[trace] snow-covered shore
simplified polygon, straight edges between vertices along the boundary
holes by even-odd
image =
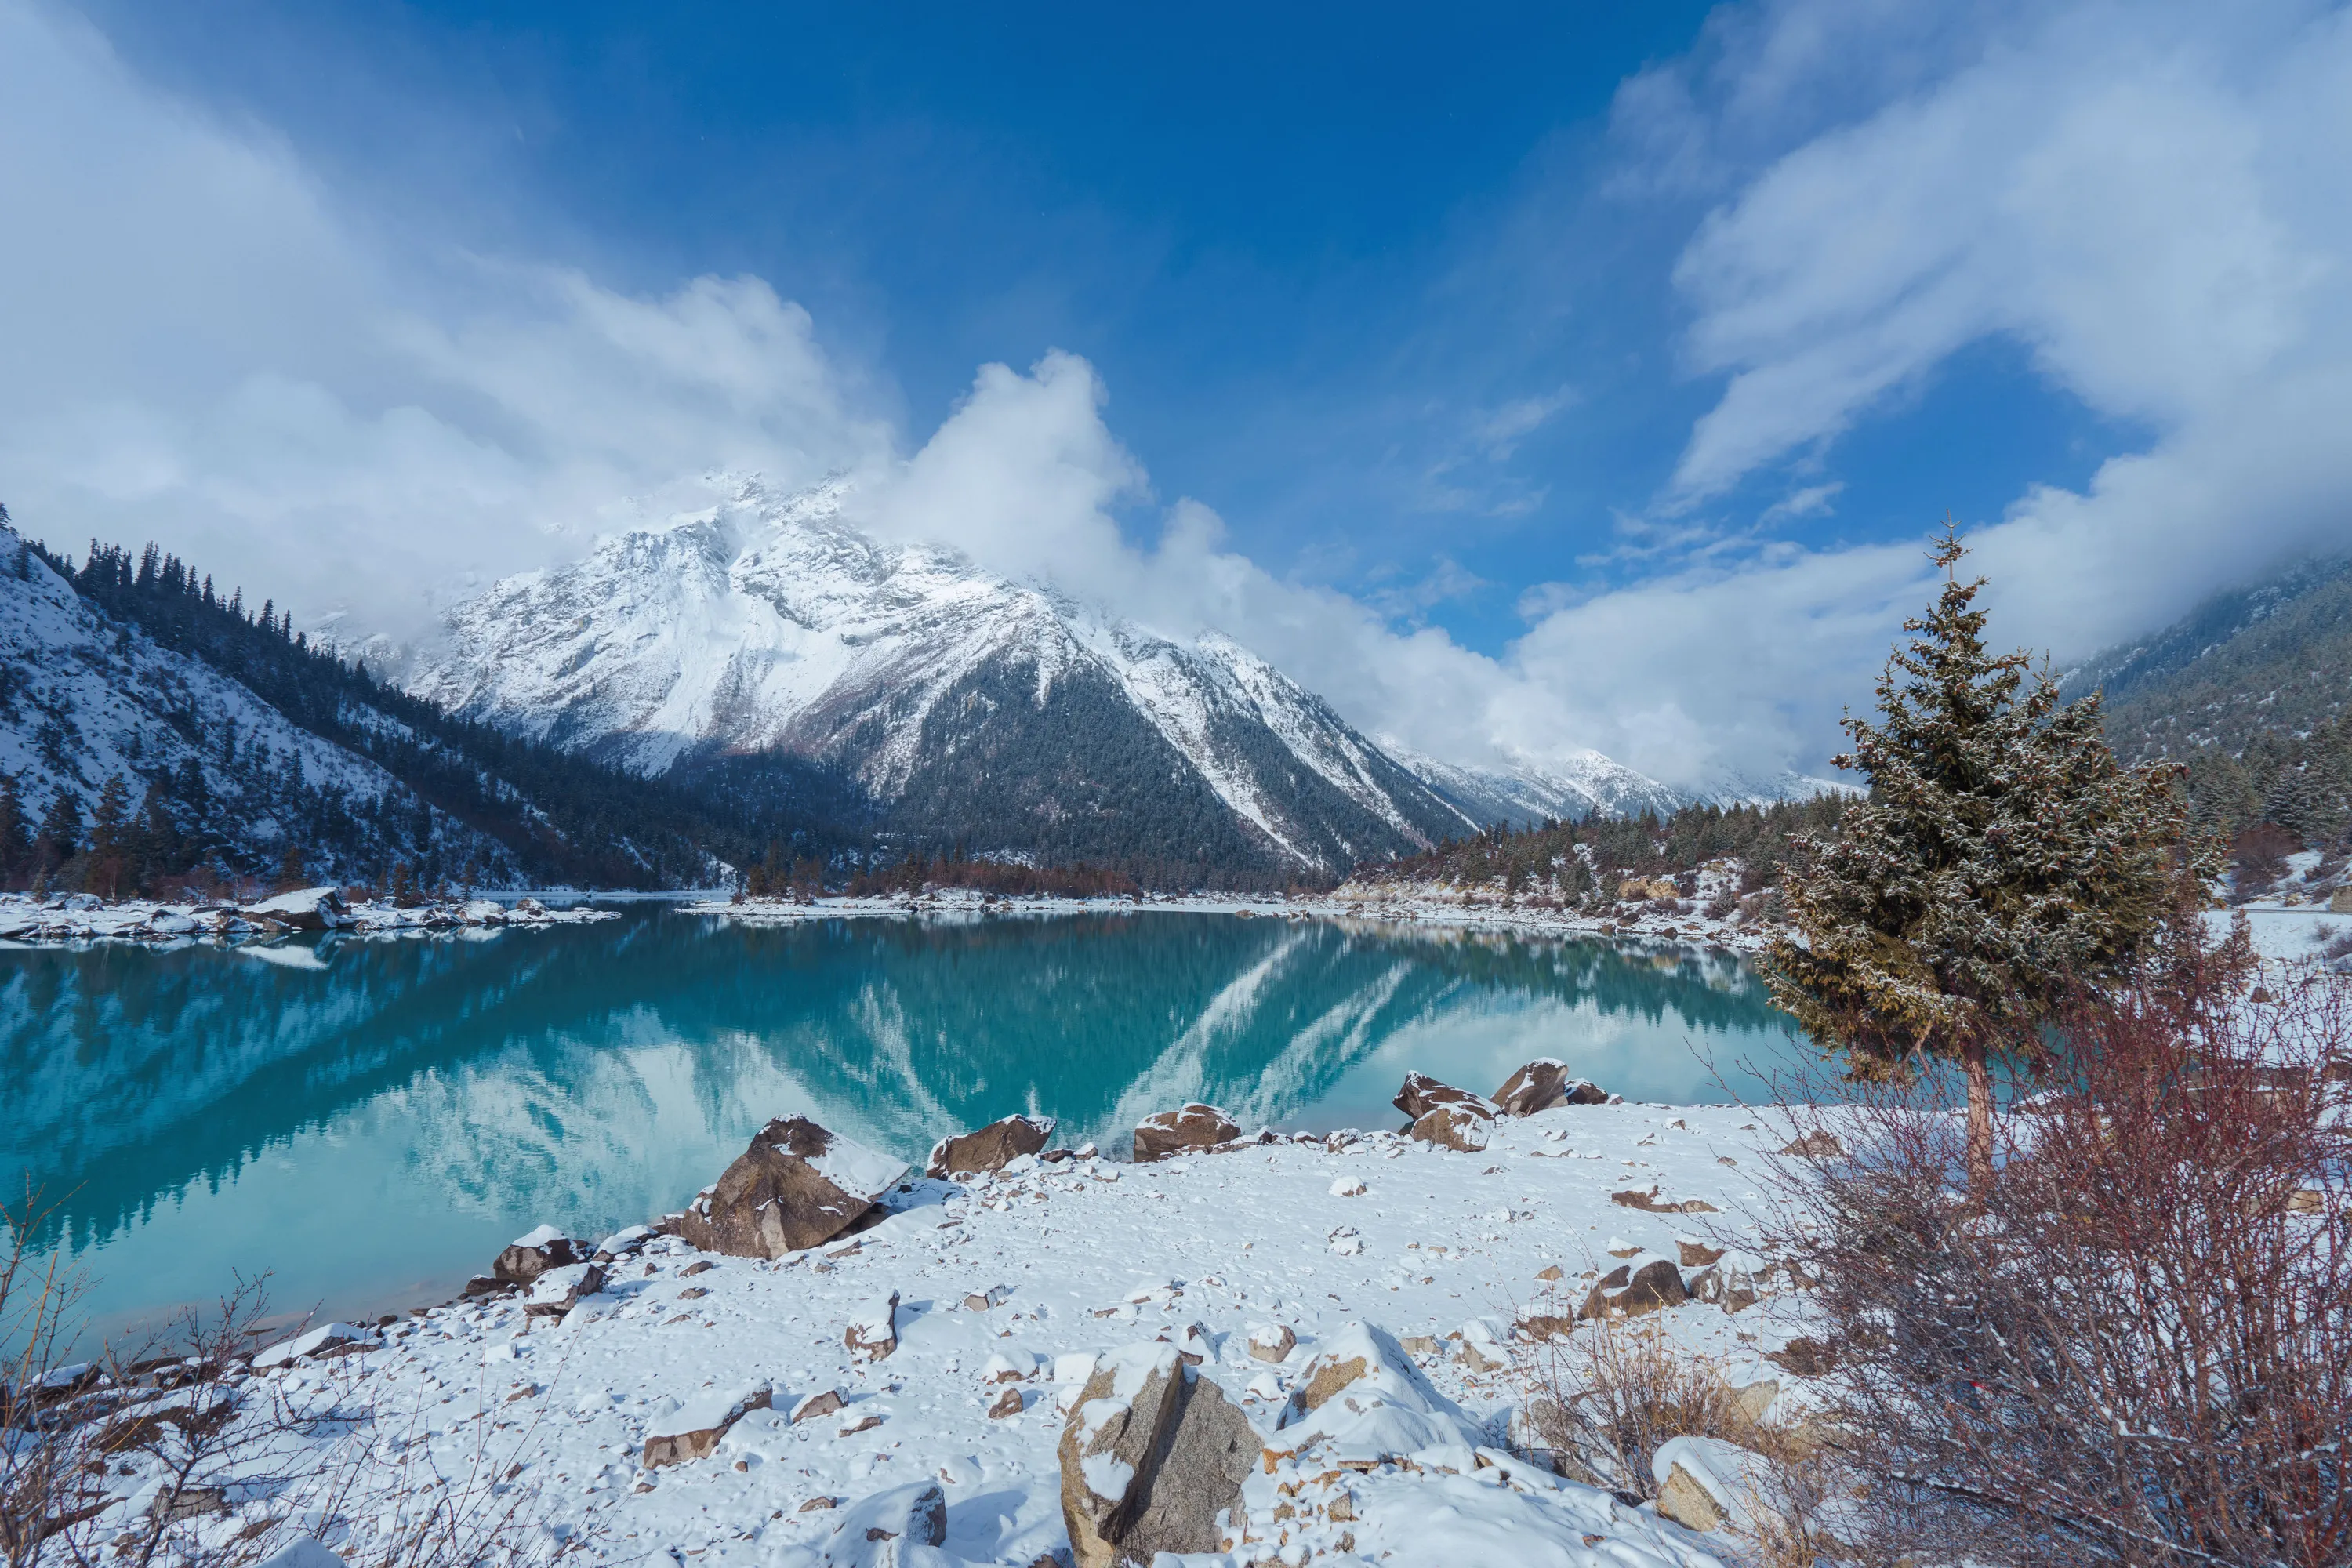
[[[1506,900],[1498,892],[1379,883],[1346,884],[1328,894],[1260,895],[1188,894],[1087,899],[1049,897],[991,898],[965,889],[939,889],[918,895],[830,896],[803,901],[782,899],[710,899],[683,903],[684,912],[761,926],[792,925],[830,919],[912,918],[969,920],[993,917],[1149,911],[1217,913],[1244,917],[1356,921],[1452,930],[1474,930],[1558,937],[1595,936],[1691,942],[1749,951],[1762,947],[1764,931],[1732,920],[1709,918],[1700,912],[1665,916],[1646,909],[1637,914],[1602,916],[1526,900]]]
[[[358,1331],[365,1348],[329,1363],[282,1353],[262,1378],[282,1394],[363,1392],[373,1415],[346,1445],[401,1435],[402,1464],[483,1476],[588,1563],[1031,1564],[1067,1561],[1059,1441],[1091,1374],[1180,1348],[1247,1418],[1256,1441],[1232,1552],[1183,1559],[1188,1563],[1687,1565],[1738,1561],[1724,1543],[1511,1457],[1513,1411],[1526,1402],[1546,1320],[1570,1317],[1608,1270],[1751,1244],[1765,1163],[1786,1131],[1739,1108],[1570,1105],[1496,1123],[1488,1148],[1463,1153],[1387,1132],[1268,1141],[1139,1166],[1080,1157],[959,1182],[908,1179],[874,1228],[774,1260],[702,1255],[673,1237],[611,1237],[607,1282],[559,1317],[527,1318],[525,1297],[490,1295]],[[1694,1300],[1644,1318],[1786,1413],[1805,1408],[1801,1380],[1768,1359],[1803,1328],[1796,1297],[1773,1292],[1759,1263],[1763,1299],[1738,1312]],[[1294,1398],[1320,1351],[1381,1343],[1386,1335],[1413,1363],[1391,1378],[1378,1430],[1315,1448]],[[878,1555],[862,1531],[930,1487],[945,1500],[943,1544]],[[728,1427],[705,1456],[646,1469],[646,1441],[712,1419]],[[845,1341],[880,1321],[897,1342],[884,1360],[858,1353]],[[225,1532],[283,1506],[258,1493],[219,1521]],[[110,1481],[134,1508],[139,1477]]]
[[[311,889],[243,904],[199,904],[127,900],[110,903],[89,894],[36,899],[25,894],[0,894],[0,948],[122,941],[153,946],[196,942],[249,942],[308,931],[368,936],[423,935],[439,931],[532,929],[618,918],[617,911],[584,908],[555,909],[529,897],[510,903],[484,899],[430,902],[405,908],[385,900],[346,904],[330,889]]]

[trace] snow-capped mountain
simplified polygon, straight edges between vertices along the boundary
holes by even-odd
[[[1663,816],[1688,802],[1689,797],[1590,749],[1546,763],[1518,759],[1504,768],[1455,765],[1409,749],[1391,738],[1382,738],[1389,752],[1482,821],[1525,827],[1547,819],[1580,820],[1590,816],[1629,816],[1649,809]]]
[[[1035,584],[993,576],[950,549],[879,542],[843,522],[838,485],[782,497],[744,480],[723,504],[606,541],[579,563],[508,579],[447,615],[444,639],[413,658],[404,679],[409,690],[463,713],[654,774],[814,764],[852,780],[889,826],[970,848],[1059,860],[1097,857],[1227,868],[1341,869],[1355,859],[1412,851],[1496,818],[1353,730],[1321,700],[1230,639],[1213,633],[1180,645]]]
[[[518,870],[506,847],[427,804],[376,761],[307,730],[243,684],[199,658],[161,645],[142,628],[105,614],[5,525],[0,523],[0,772],[17,778],[30,822],[53,815],[60,795],[72,797],[80,822],[90,821],[110,779],[121,780],[131,810],[152,807],[139,830],[176,834],[209,862],[257,872],[274,868],[289,845],[301,848],[316,874],[367,878],[394,857],[416,862],[433,854],[478,868],[486,879],[512,879]],[[397,720],[371,712],[361,721],[388,731],[403,730]]]

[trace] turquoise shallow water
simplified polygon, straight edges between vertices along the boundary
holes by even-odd
[[[542,1220],[593,1235],[675,1208],[719,1173],[766,1118],[797,1111],[915,1163],[940,1135],[1021,1110],[1060,1116],[1063,1140],[1119,1148],[1138,1118],[1195,1098],[1223,1104],[1245,1125],[1309,1130],[1397,1124],[1389,1100],[1408,1068],[1488,1091],[1530,1056],[1553,1055],[1628,1099],[1693,1103],[1762,1092],[1742,1063],[1770,1070],[1798,1049],[1739,960],[1721,952],[1641,952],[1608,945],[1156,911],[944,923],[868,920],[760,931],[642,906],[608,923],[473,939],[325,941],[244,948],[0,952],[0,1182],[36,1184],[56,1209],[38,1238],[82,1269],[93,1329],[114,1332],[216,1297],[237,1272],[268,1274],[275,1306],[346,1314],[444,1298],[517,1233]]]

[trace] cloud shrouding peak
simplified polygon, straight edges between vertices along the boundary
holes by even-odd
[[[1811,551],[1770,541],[1772,528],[1836,510],[1838,437],[1886,412],[1974,342],[2016,342],[2052,386],[2149,435],[2078,490],[2032,488],[1975,537],[2003,639],[2076,653],[2166,620],[2205,593],[2301,552],[2352,543],[2352,26],[2342,9],[2297,5],[1979,7],[1943,16],[1861,0],[1798,0],[1718,11],[1693,54],[1627,82],[1616,110],[1619,199],[1693,205],[1672,280],[1689,313],[1679,348],[1687,373],[1720,389],[1616,560],[1649,575],[1617,585],[1517,584],[1527,631],[1495,658],[1414,623],[1430,598],[1470,580],[1446,556],[1429,585],[1360,598],[1273,574],[1202,500],[1156,497],[1091,363],[1039,342],[1029,368],[987,364],[937,430],[908,432],[887,379],[825,348],[822,325],[758,277],[704,277],[631,294],[579,266],[486,256],[463,235],[394,231],[352,193],[327,191],[283,140],[157,91],[74,16],[0,0],[0,194],[14,231],[0,253],[0,491],[36,536],[159,539],[249,590],[406,636],[468,583],[576,553],[600,533],[694,502],[702,473],[758,471],[778,489],[853,471],[856,518],[881,534],[954,544],[999,572],[1043,579],[1176,637],[1219,627],[1329,699],[1352,721],[1433,755],[1473,763],[1598,750],[1670,782],[1822,769],[1840,708],[1862,700],[1900,619],[1928,594],[1916,541]],[[1573,364],[1548,397],[1499,400],[1468,439],[1493,455],[1580,416]],[[1780,501],[1744,520],[1724,510],[1762,477],[1787,478]]]

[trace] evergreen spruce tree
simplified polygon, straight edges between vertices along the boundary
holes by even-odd
[[[120,773],[110,776],[91,814],[87,859],[83,870],[83,890],[100,894],[110,901],[121,896],[127,879],[135,889],[136,879],[130,859],[131,804],[127,786]]]
[[[0,773],[0,887],[4,887],[26,868],[31,857],[32,846],[29,826],[26,817],[18,778],[14,774]]]
[[[2021,652],[1993,657],[1983,643],[1984,612],[1973,605],[1983,578],[1962,584],[1953,571],[1966,550],[1949,524],[1931,552],[1947,579],[1935,607],[1904,625],[1915,639],[1894,652],[1877,687],[1880,722],[1849,715],[1843,724],[1853,748],[1835,762],[1869,780],[1870,796],[1843,811],[1834,838],[1797,838],[1798,868],[1783,886],[1792,932],[1775,939],[1763,968],[1774,998],[1859,1079],[1897,1076],[1928,1057],[1959,1061],[1967,1073],[1971,1165],[1979,1174],[1990,1165],[1991,1058],[2032,1063],[2042,1048],[2036,1027],[2073,988],[2122,974],[2149,952],[2153,940],[2198,897],[2193,879],[2219,871],[2218,844],[2191,837],[2171,767],[2123,768],[2104,741],[2096,694],[2062,706],[2055,685]]]

